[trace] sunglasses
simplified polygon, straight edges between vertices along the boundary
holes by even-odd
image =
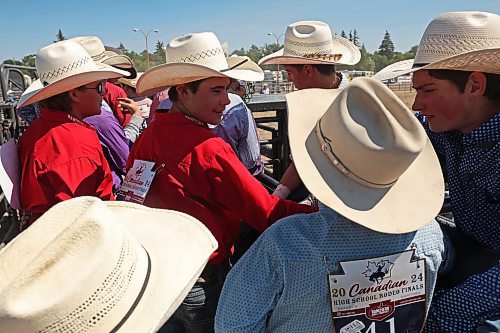
[[[105,83],[101,82],[95,87],[87,87],[83,86],[79,88],[81,89],[90,90],[95,90],[99,93],[98,94],[102,95],[104,90],[104,84]]]

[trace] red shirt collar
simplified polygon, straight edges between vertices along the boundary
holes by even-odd
[[[61,123],[65,123],[70,122],[78,124],[87,128],[93,129],[93,127],[83,121],[76,118],[64,111],[57,110],[53,109],[41,108],[41,110],[40,117],[44,119],[49,121]]]

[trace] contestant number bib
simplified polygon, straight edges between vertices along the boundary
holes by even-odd
[[[117,193],[117,199],[120,200],[142,204],[144,201],[156,173],[153,169],[156,162],[152,162],[140,160],[135,160],[133,166],[127,173],[124,181]]]
[[[412,260],[413,250],[387,256],[340,263],[344,274],[328,274],[334,331],[339,333],[381,333],[420,332],[424,324],[426,299],[425,260],[421,259]]]

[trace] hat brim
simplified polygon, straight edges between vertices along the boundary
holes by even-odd
[[[346,39],[336,35],[332,35],[333,51],[332,56],[337,55],[341,55],[340,59],[325,59],[311,58],[296,56],[284,55],[284,48],[277,51],[260,59],[258,63],[260,65],[283,64],[283,65],[290,64],[334,64],[353,65],[358,63],[362,57],[358,47],[353,43]]]
[[[151,272],[150,279],[142,297],[130,317],[123,325],[119,331],[128,332],[156,332],[176,310],[202,272],[210,256],[217,248],[217,242],[210,232],[201,222],[186,214],[175,211],[150,208],[126,202],[115,201],[105,203],[122,223],[148,252],[151,260]]]
[[[418,69],[423,69],[427,70],[432,69],[440,69],[464,71],[475,71],[494,74],[500,74],[500,48],[495,48],[491,49],[486,49],[473,51],[464,53],[447,58],[441,60],[427,65]]]
[[[413,68],[414,59],[406,59],[408,60],[399,61],[385,67],[373,75],[372,78],[378,80],[383,81],[395,78],[399,76],[406,75],[412,73],[420,68]]]
[[[57,81],[47,86],[44,86],[40,79],[35,80],[23,93],[19,99],[17,107],[19,108],[23,106],[37,102],[81,86],[97,81],[121,77],[129,73],[106,65],[97,65],[96,70],[82,73],[77,73]]]
[[[137,76],[137,72],[134,66],[132,60],[128,56],[124,55],[116,54],[115,52],[106,50],[105,53],[105,58],[101,62],[119,69],[129,72],[129,75],[125,76],[125,78],[130,79],[135,79]]]
[[[211,77],[226,77],[246,81],[262,81],[264,78],[264,74],[258,65],[251,61],[247,61],[236,68],[222,71],[217,70],[201,65],[189,63],[173,63],[163,64],[152,68],[145,72],[139,79],[136,86],[136,90],[138,94],[144,96],[153,94],[164,88],[195,81]],[[228,57],[227,61],[230,68],[240,63],[245,59],[242,57]]]
[[[375,188],[364,186],[345,176],[335,167],[321,149],[321,145],[314,130],[316,123],[327,110],[340,91],[335,89],[306,89],[285,95],[287,100],[290,147],[294,162],[300,177],[309,191],[322,203],[354,222],[376,231],[395,234],[413,231],[430,222],[440,211],[444,197],[444,183],[438,159],[429,140],[421,153],[391,188]]]

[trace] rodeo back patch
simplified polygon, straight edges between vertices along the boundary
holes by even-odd
[[[344,274],[329,274],[329,283],[334,331],[342,333],[385,333],[408,332],[420,332],[424,324],[426,299],[425,259],[413,259],[414,250],[403,252],[382,257],[344,262],[339,262]]]

